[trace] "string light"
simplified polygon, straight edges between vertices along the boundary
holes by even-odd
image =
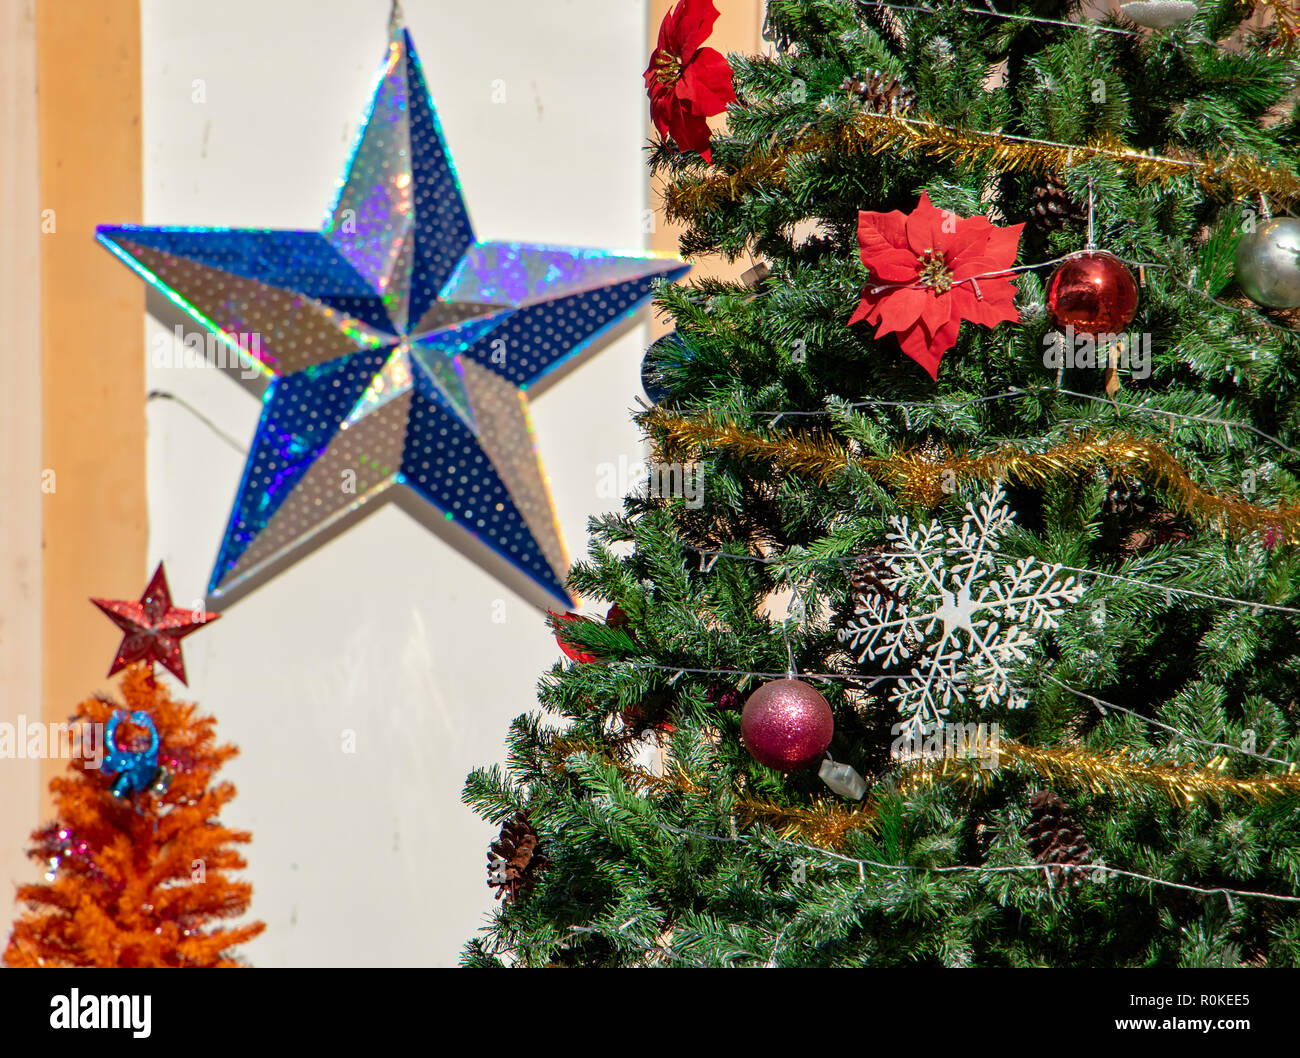
[[[1177,595],[1211,602],[1237,605],[1254,610],[1262,610],[1300,616],[1300,608],[1243,599],[1171,586],[1134,577],[1097,570],[1052,563],[1057,570],[1132,584],[1165,595]],[[832,564],[847,568],[871,554],[853,555],[825,559],[814,557],[790,560],[785,556],[752,556],[700,548],[683,543],[683,549],[715,558],[725,558],[767,565],[813,566],[821,564]],[[924,557],[943,559],[944,551],[921,552]],[[711,566],[701,571],[711,571]]]
[[[956,7],[951,9],[962,13],[980,15],[1011,21],[1052,25],[1059,27],[1128,36],[1137,36],[1134,31],[1116,27],[1103,26],[1095,23],[1082,23],[1039,17],[1005,13],[989,8]],[[883,8],[895,11],[904,11],[939,14],[937,9],[923,5],[909,5],[879,2],[879,0],[858,0],[859,7]]]
[[[1011,387],[1003,392],[958,400],[940,398],[924,401],[865,400],[845,403],[839,408],[776,411],[756,410],[749,413],[755,418],[771,418],[775,421],[784,418],[841,416],[844,411],[856,411],[877,407],[896,407],[908,410],[927,410],[940,409],[956,411],[970,406],[1021,397],[1066,396],[1089,401],[1113,408],[1120,408],[1159,417],[1222,427],[1230,433],[1233,429],[1252,434],[1292,456],[1300,457],[1300,451],[1286,444],[1278,438],[1247,422],[1188,412],[1175,412],[1089,394],[1055,386],[1025,388]],[[696,414],[707,415],[707,410]]]
[[[1227,311],[1252,317],[1252,322],[1284,335],[1300,335],[1300,330],[1279,324],[1259,313],[1257,306],[1235,305],[1218,299],[1179,276],[1170,274],[1176,286]],[[1020,265],[968,277],[965,281],[999,277],[1051,267],[1078,256],[1077,251],[1058,257],[1031,264]],[[1144,274],[1147,269],[1173,273],[1173,266],[1164,263],[1137,261],[1119,257],[1121,261]],[[1089,186],[1087,251],[1096,248],[1092,230],[1093,210],[1092,181],[1089,177]],[[886,289],[926,289],[922,283],[884,283],[872,289],[878,291]],[[753,300],[774,296],[782,290],[779,286],[753,292],[749,295]]]
[[[651,820],[652,825],[683,836],[693,836],[708,840],[749,844],[758,843],[769,845],[773,842],[858,867],[861,876],[867,868],[918,873],[968,873],[986,875],[1045,872],[1042,865],[1011,865],[994,867],[969,865],[935,866],[885,863],[866,858],[848,856],[828,849],[781,839],[758,840],[745,835],[733,837],[710,834],[690,828],[678,828]],[[1205,888],[1099,864],[1091,864],[1082,870],[1089,873],[1101,873],[1131,878],[1152,884],[1179,889],[1205,895],[1225,895],[1272,900],[1291,903],[1300,903],[1300,897],[1262,892],[1240,890],[1224,887]]]
[[[1013,390],[1007,395],[1031,395],[1036,392],[1058,392],[1064,395],[1156,416],[1223,427],[1227,430],[1238,429],[1255,435],[1291,455],[1300,457],[1300,451],[1282,442],[1279,438],[1248,423],[1194,413],[1175,412],[1110,399],[1065,389],[1053,390]]]
[[[1070,686],[1050,675],[1044,675],[1045,680],[1078,697],[1089,702],[1104,716],[1110,711],[1126,714],[1169,733],[1179,740],[1215,749],[1224,750],[1269,763],[1281,765],[1291,769],[1296,768],[1296,762],[1256,753],[1239,746],[1204,739],[1123,706],[1102,699],[1092,694]]]
[[[1238,754],[1254,760],[1294,769],[1296,762],[1263,754],[1234,745],[1205,739],[1131,709],[1105,700],[1067,684],[1050,675],[1043,675],[1044,680],[1088,702],[1104,715],[1111,711],[1126,714],[1172,735],[1177,740]],[[702,675],[729,678],[741,688],[753,679],[785,679],[789,674],[735,669],[712,669],[623,660],[610,663],[629,671],[663,671],[683,675]],[[842,683],[853,689],[870,690],[884,681],[910,678],[907,674],[890,673],[871,675],[857,675],[841,673],[799,673],[800,679]]]
[[[1213,304],[1222,309],[1242,315],[1251,315],[1253,322],[1282,334],[1293,335],[1300,334],[1299,330],[1274,323],[1265,316],[1259,314],[1256,307],[1235,305],[1221,301],[1205,291],[1198,288],[1179,276],[1171,275],[1175,285]],[[1149,269],[1173,273],[1173,266],[1161,263],[1134,261],[1119,257],[1124,263],[1140,270]]]

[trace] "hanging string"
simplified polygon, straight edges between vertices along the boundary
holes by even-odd
[[[1092,251],[1096,249],[1095,232],[1095,198],[1093,177],[1089,175],[1087,179],[1087,220],[1086,251]]]
[[[1200,738],[1173,726],[1123,706],[1102,699],[1088,692],[1082,691],[1045,674],[1043,679],[1090,703],[1104,716],[1110,711],[1116,712],[1131,716],[1159,729],[1163,730],[1181,740],[1200,745],[1206,748],[1225,750],[1253,759],[1284,766],[1290,769],[1296,768],[1296,762],[1260,754],[1242,747]]]
[[[1064,395],[1145,414],[1189,422],[1196,422],[1250,433],[1293,456],[1300,457],[1300,450],[1287,445],[1278,438],[1247,422],[1188,412],[1174,412],[1107,398],[1055,386],[1021,388],[1012,386],[1003,392],[953,401],[943,398],[921,401],[864,400],[844,403],[838,408],[809,410],[753,411],[749,413],[753,418],[816,417],[842,415],[844,411],[857,411],[877,407],[897,407],[905,410],[940,409],[956,411],[970,406],[1013,398],[1049,395]],[[696,413],[708,415],[707,408]]]
[[[1293,769],[1297,767],[1297,761],[1274,757],[1231,744],[1205,739],[1126,707],[1105,700],[1044,674],[1043,679],[1092,705],[1104,716],[1110,711],[1126,714],[1166,732],[1177,739],[1209,749],[1227,751],[1250,759]],[[729,669],[705,669],[645,662],[623,660],[610,663],[630,671],[656,671],[725,677],[742,687],[751,679],[789,679],[789,673],[779,673]],[[803,673],[798,676],[803,680],[818,680],[841,683],[853,689],[869,690],[886,681],[912,679],[911,673],[893,673],[857,676],[840,673]]]
[[[1253,306],[1235,305],[1221,301],[1177,274],[1173,275],[1173,266],[1167,264],[1132,260],[1114,255],[1125,264],[1136,269],[1144,276],[1145,270],[1150,269],[1171,273],[1169,277],[1175,285],[1220,308],[1241,315],[1252,315],[1252,322],[1279,333],[1293,336],[1300,335],[1300,330],[1275,323]],[[1093,229],[1094,214],[1091,177],[1089,180],[1088,229],[1086,249],[1031,264],[1013,266],[993,272],[979,274],[956,282],[974,282],[980,279],[1006,277],[1011,275],[1055,266],[1096,248]],[[886,282],[872,287],[874,293],[892,289],[927,289],[927,285],[915,282]],[[751,300],[780,295],[784,290],[779,286],[773,286],[763,290],[747,292]]]
[[[980,15],[1018,22],[1043,24],[1072,29],[1102,32],[1126,36],[1137,36],[1136,32],[1127,29],[1039,17],[999,12],[991,8],[956,7],[951,9],[963,13]],[[859,7],[881,8],[896,11],[906,11],[933,14],[940,14],[937,9],[923,5],[910,5],[880,2],[880,0],[858,0]]]
[[[1051,563],[1055,570],[1132,584],[1166,596],[1181,596],[1214,603],[1236,605],[1255,611],[1269,611],[1300,617],[1300,608],[1239,598],[1167,585],[1126,575],[1056,563]],[[844,568],[851,567],[862,558],[876,557],[877,553],[859,554],[823,559],[812,557],[801,563],[789,559],[785,556],[754,556],[700,548],[682,542],[684,549],[715,559],[724,558],[766,565],[805,565],[832,564]],[[946,554],[941,551],[919,552],[920,557],[942,560]],[[701,570],[706,573],[712,569],[713,563]]]
[[[940,866],[893,864],[837,853],[831,850],[766,835],[761,839],[745,835],[731,837],[707,833],[690,828],[678,828],[651,820],[651,825],[684,836],[693,836],[713,841],[788,847],[857,867],[861,876],[867,867],[879,871],[940,874],[961,873],[992,876],[1000,874],[1041,873],[1045,868],[1038,864],[991,867],[966,865]],[[1098,873],[1130,878],[1152,884],[1207,895],[1228,895],[1300,904],[1300,897],[1266,892],[1237,890],[1225,887],[1205,888],[1099,864],[1091,864],[1083,869],[1085,873]]]
[[[781,633],[787,653],[788,663],[788,667],[786,675],[786,679],[794,679],[798,676],[792,647],[787,634],[784,622],[781,622]]]
[[[1293,456],[1300,457],[1300,451],[1282,442],[1279,438],[1260,429],[1249,423],[1235,420],[1229,420],[1201,414],[1174,412],[1100,397],[1067,389],[1059,389],[1058,392],[1064,395],[1156,416],[1223,427],[1227,430],[1238,429],[1252,434]],[[1015,393],[1027,395],[1043,391],[1023,390],[1014,390]]]

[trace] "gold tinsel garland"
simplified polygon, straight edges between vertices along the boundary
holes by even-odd
[[[980,164],[1006,172],[1061,173],[1085,161],[1102,160],[1130,173],[1139,184],[1153,183],[1165,188],[1180,179],[1189,179],[1225,200],[1264,192],[1278,205],[1288,206],[1300,201],[1300,176],[1234,153],[1218,158],[1158,155],[1130,148],[1111,136],[1086,144],[1068,145],[997,132],[964,129],[895,114],[862,113],[834,132],[808,132],[770,153],[753,158],[734,170],[692,180],[676,180],[665,192],[665,209],[670,220],[693,222],[756,188],[783,185],[791,162],[814,153],[918,155],[965,164]]]
[[[1279,34],[1283,40],[1289,43],[1293,43],[1300,39],[1300,10],[1296,6],[1295,0],[1259,0],[1256,7],[1271,13],[1275,19]]]
[[[1034,487],[1096,466],[1137,475],[1162,492],[1173,507],[1213,529],[1231,535],[1272,532],[1284,543],[1300,543],[1300,503],[1287,503],[1271,510],[1232,496],[1214,494],[1198,485],[1173,455],[1155,440],[1129,434],[1110,435],[1084,434],[1037,453],[1006,445],[981,456],[954,455],[935,461],[917,451],[902,450],[885,457],[853,456],[826,434],[785,434],[772,438],[758,437],[726,419],[711,416],[685,417],[656,409],[645,416],[645,423],[659,431],[666,450],[712,447],[746,457],[771,460],[792,473],[808,475],[824,482],[843,472],[852,463],[877,481],[898,491],[901,502],[932,508],[939,504],[958,482],[967,481],[991,485],[1003,479]]]
[[[1273,796],[1300,795],[1300,777],[1293,765],[1285,774],[1238,778],[1225,774],[1229,759],[1218,756],[1199,768],[1144,762],[1124,749],[1108,754],[1096,754],[1079,747],[1031,747],[1003,738],[998,747],[1000,761],[1018,772],[1057,785],[1066,784],[1095,793],[1132,795],[1148,789],[1166,795],[1175,805],[1186,806],[1201,801],[1220,802],[1234,796],[1260,801]],[[950,758],[939,761],[920,762],[906,771],[900,785],[905,790],[941,781],[959,781],[972,785],[989,786],[994,779],[993,770],[980,768],[978,760]]]
[[[1285,774],[1238,778],[1225,774],[1227,758],[1216,758],[1203,766],[1155,764],[1143,761],[1126,750],[1101,755],[1076,747],[1031,747],[1003,738],[998,746],[999,768],[981,769],[979,760],[957,758],[903,763],[897,771],[897,789],[905,795],[925,786],[946,782],[982,787],[991,786],[1004,765],[1021,775],[1056,785],[1068,785],[1093,792],[1126,797],[1149,791],[1165,795],[1177,806],[1187,806],[1200,801],[1221,802],[1235,796],[1256,801],[1283,795],[1300,795],[1300,776],[1293,765]],[[851,832],[874,829],[879,809],[879,786],[862,805],[854,807],[829,799],[817,799],[808,807],[776,805],[739,794],[732,803],[735,822],[740,828],[759,823],[772,827],[781,838],[841,850]],[[590,741],[556,738],[549,745],[548,761],[556,770],[567,770],[568,757],[580,754],[591,756],[614,768],[629,787],[655,799],[675,791],[703,797],[708,791],[675,766],[659,776],[611,755],[606,747]]]

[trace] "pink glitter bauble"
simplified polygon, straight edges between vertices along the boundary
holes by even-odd
[[[834,725],[832,712],[824,697],[808,684],[789,678],[768,683],[754,692],[744,706],[741,721],[741,734],[747,749],[758,762],[781,771],[793,771],[814,762],[824,754],[833,736]]]

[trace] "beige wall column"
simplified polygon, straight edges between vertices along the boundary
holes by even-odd
[[[46,469],[48,490],[41,497],[43,520],[43,717],[48,722],[65,720],[81,699],[110,685],[106,677],[120,634],[87,600],[89,596],[136,597],[146,581],[147,516],[145,470],[145,363],[141,353],[144,295],[141,283],[94,241],[96,223],[140,221],[142,196],[140,17],[138,0],[36,0],[36,28],[39,140],[39,203],[47,223],[39,239],[40,267],[41,465]],[[42,769],[42,814],[50,812],[44,784],[67,765],[63,760],[47,760]]]
[[[37,139],[37,54],[34,0],[12,0],[0,6],[0,318],[6,321],[5,340],[0,349],[3,379],[0,383],[0,581],[0,723],[19,725],[20,717],[41,720],[41,503],[41,378],[39,298],[40,208]],[[37,817],[40,798],[39,762],[0,758],[0,907],[8,908],[13,882],[30,879],[35,872],[22,853]]]

